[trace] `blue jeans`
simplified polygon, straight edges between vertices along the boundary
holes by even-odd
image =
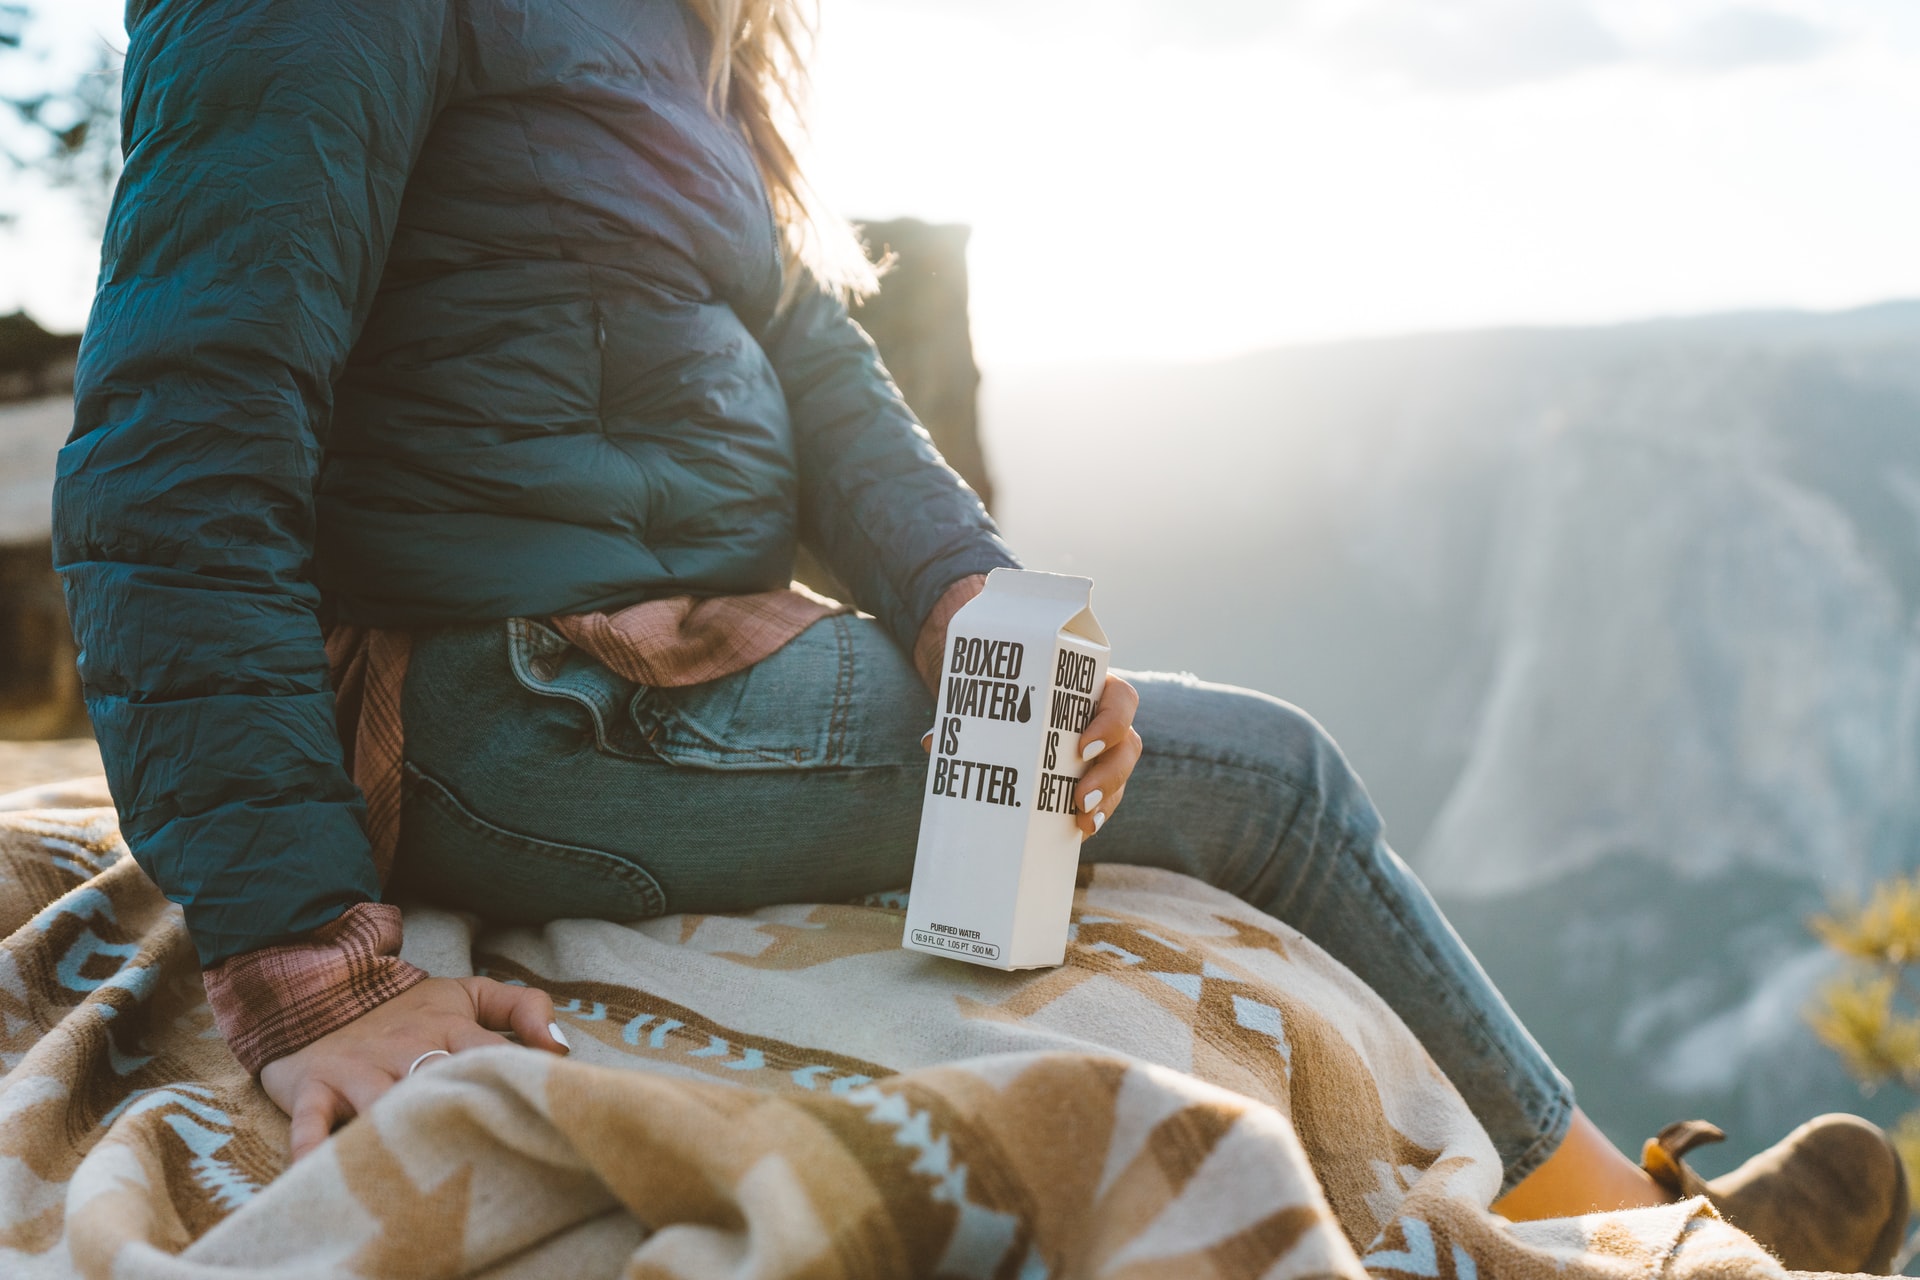
[[[902,653],[872,620],[842,615],[820,621],[771,657],[737,675],[682,689],[636,687],[529,619],[442,629],[417,639],[405,690],[406,794],[397,888],[504,921],[536,923],[563,917],[635,918],[673,912],[729,912],[782,902],[843,900],[909,883],[927,764],[919,739],[933,720],[933,702]],[[1518,1020],[1412,872],[1385,843],[1378,812],[1333,740],[1303,712],[1267,695],[1175,675],[1125,673],[1141,693],[1136,725],[1147,747],[1118,810],[1083,847],[1084,859],[1168,867],[1226,890],[1304,933],[1366,981],[1414,1031],[1490,1132],[1513,1186],[1558,1147],[1572,1118],[1573,1090]]]

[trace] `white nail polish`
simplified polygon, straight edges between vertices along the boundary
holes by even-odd
[[[1083,812],[1094,812],[1103,797],[1103,792],[1097,789],[1088,793],[1084,798],[1081,805]]]
[[[556,1022],[550,1022],[547,1029],[551,1037],[560,1044],[561,1048],[571,1051],[571,1045],[561,1028]]]
[[[1081,754],[1083,762],[1090,762],[1100,755],[1107,748],[1107,743],[1103,740],[1096,740],[1085,747]]]
[[[1103,825],[1107,815],[1103,812],[1095,812],[1093,815],[1093,823],[1096,834],[1100,830]]]

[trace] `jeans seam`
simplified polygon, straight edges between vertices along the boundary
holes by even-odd
[[[837,658],[836,687],[832,703],[827,746],[825,757],[827,763],[837,765],[845,757],[847,732],[853,698],[855,658],[853,640],[844,616],[834,618]]]
[[[1521,1152],[1503,1170],[1502,1196],[1510,1191],[1547,1160],[1565,1140],[1575,1106],[1572,1096],[1565,1090],[1557,1090],[1551,1095],[1549,1109],[1550,1120],[1539,1125],[1541,1134]]]
[[[1419,960],[1444,988],[1455,986],[1428,951],[1425,930],[1416,929],[1395,909],[1369,856],[1361,856],[1383,833],[1361,834],[1336,821],[1344,837],[1327,865],[1330,872],[1342,859],[1356,864]],[[1510,1169],[1531,1172],[1528,1162],[1540,1160],[1542,1147],[1557,1146],[1574,1103],[1559,1073],[1554,1069],[1555,1087],[1544,1093],[1536,1088],[1529,1072],[1525,1099],[1517,1089],[1512,1091],[1540,1135],[1514,1160]],[[1305,803],[1324,792],[1319,788],[1310,788],[1272,770],[1245,763],[1187,752],[1160,752],[1159,758],[1239,772],[1286,787]],[[1482,1052],[1514,1064],[1515,1056],[1504,1048],[1486,1013],[1470,1002],[1463,1007],[1454,1000],[1455,1012]],[[1286,828],[1290,833],[1298,823],[1298,805]],[[1295,906],[1292,896],[1282,906]]]
[[[1214,768],[1225,768],[1251,774],[1277,782],[1302,795],[1315,794],[1318,789],[1305,787],[1287,776],[1257,765],[1244,763],[1236,760],[1202,755],[1181,751],[1166,751],[1148,747],[1143,754],[1159,759],[1167,759],[1203,765]]]
[[[535,659],[551,659],[573,648],[556,632],[535,620],[515,617],[507,620],[509,666],[517,684],[530,694],[574,703],[586,711],[591,721],[593,742],[604,753],[621,758],[644,759],[646,755],[621,747],[613,741],[613,725],[617,724],[623,709],[621,700],[600,688],[590,679],[577,676],[544,677],[531,668]]]
[[[1284,896],[1257,893],[1262,873],[1256,872],[1245,893],[1237,894],[1245,901],[1271,904],[1269,913],[1277,916],[1298,907],[1309,911],[1317,903],[1319,892],[1331,878],[1331,866],[1324,867],[1316,877],[1316,859],[1303,859],[1295,874],[1285,887]],[[1294,787],[1295,802],[1282,823],[1278,824],[1264,869],[1282,866],[1281,849],[1299,828],[1303,815],[1314,793]]]
[[[665,705],[656,715],[657,731],[664,735],[664,742],[648,736],[656,755],[669,765],[683,763],[667,757],[666,750],[675,750],[702,755],[714,760],[759,762],[778,767],[808,767],[810,753],[804,745],[782,748],[760,747],[735,747],[724,742],[681,711],[673,702],[671,688],[657,689]]]
[[[1269,866],[1277,863],[1279,846],[1298,825],[1300,814],[1314,799],[1325,797],[1324,789],[1302,785],[1289,776],[1255,765],[1185,752],[1155,752],[1157,758],[1201,765],[1210,770],[1227,769],[1277,785],[1294,794],[1296,802],[1286,822],[1275,838],[1276,843],[1267,860]],[[1300,894],[1312,883],[1310,867],[1303,867],[1301,874],[1289,887],[1285,898],[1272,904],[1276,910],[1295,907]],[[1336,817],[1332,820],[1344,842],[1340,847],[1343,852],[1365,842],[1380,838],[1380,829],[1366,835],[1355,831]],[[1320,879],[1323,883],[1332,872],[1330,864]],[[1244,894],[1235,894],[1252,903],[1254,899]]]
[[[1531,1070],[1525,1073],[1527,1097],[1522,1098],[1520,1089],[1511,1090],[1540,1134],[1515,1161],[1515,1169],[1524,1160],[1535,1156],[1542,1144],[1553,1138],[1563,1116],[1570,1113],[1572,1100],[1565,1088],[1554,1088],[1544,1094],[1537,1089]],[[1350,858],[1360,869],[1384,907],[1393,915],[1394,922],[1410,945],[1409,950],[1421,960],[1445,988],[1453,985],[1427,949],[1427,932],[1415,928],[1393,907],[1369,858],[1354,856],[1358,840],[1341,847],[1340,856]],[[1492,1026],[1485,1011],[1475,1003],[1452,1001],[1453,1012],[1481,1043],[1477,1047],[1514,1065],[1519,1063]],[[1548,1060],[1547,1067],[1558,1078],[1559,1073]],[[1508,1072],[1510,1081],[1520,1073]]]
[[[1377,898],[1393,915],[1394,922],[1403,936],[1416,942],[1411,949],[1437,978],[1445,978],[1445,972],[1427,951],[1425,930],[1416,929],[1392,907],[1389,895],[1383,892],[1383,885],[1367,857],[1355,856],[1358,841],[1341,847],[1338,856],[1352,861],[1367,879]],[[1484,1049],[1499,1050],[1500,1041],[1483,1011],[1470,1004],[1465,1011]]]
[[[414,791],[419,794],[424,783],[426,801],[434,804],[451,820],[477,834],[537,849],[540,855],[608,872],[637,892],[645,903],[645,915],[656,916],[666,913],[665,893],[654,876],[638,865],[606,851],[544,839],[517,832],[489,821],[473,811],[441,780],[411,761],[405,761],[402,768],[405,780],[415,784]]]
[[[827,742],[780,747],[733,746],[683,712],[672,697],[673,689],[659,689],[665,706],[655,714],[657,732],[665,733],[664,743],[649,735],[648,740],[665,763],[700,766],[698,761],[675,761],[665,754],[670,749],[704,757],[715,764],[749,762],[780,768],[813,768],[835,763],[842,748],[836,746],[844,736],[845,703],[851,699],[842,693],[850,685],[851,639],[837,630],[840,652],[836,691],[830,711]],[[834,617],[836,625],[844,620]]]
[[[783,767],[807,767],[808,754],[804,746],[783,749],[728,746],[706,733],[689,727],[685,721],[676,718],[675,725],[667,730],[667,743],[671,748],[677,732],[685,734],[688,741],[678,744],[678,749],[718,759],[758,761]],[[663,762],[671,765],[679,763],[662,755]],[[655,754],[661,754],[657,744]]]
[[[1227,759],[1212,757],[1185,752],[1158,751],[1148,748],[1147,752],[1155,758],[1202,765],[1214,769],[1229,769],[1275,783],[1291,791],[1304,801],[1326,794],[1322,788],[1304,785],[1288,776],[1260,766]],[[1350,843],[1378,838],[1384,831],[1383,827],[1366,836],[1348,829],[1347,824],[1335,820]]]

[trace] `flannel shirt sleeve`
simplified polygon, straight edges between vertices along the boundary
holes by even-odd
[[[264,1066],[341,1027],[427,978],[427,973],[398,958],[401,940],[401,912],[389,903],[359,903],[296,942],[244,952],[202,971],[215,1020],[232,1051],[249,1072],[257,1075]]]

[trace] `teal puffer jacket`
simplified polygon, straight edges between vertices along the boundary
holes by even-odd
[[[75,432],[59,458],[54,548],[82,653],[81,674],[129,844],[144,869],[181,904],[205,964],[304,932],[377,895],[358,794],[343,770],[321,642],[322,620],[398,627],[609,608],[663,595],[738,593],[783,587],[803,539],[904,645],[953,579],[1015,562],[975,497],[940,459],[841,303],[813,287],[781,310],[779,245],[764,188],[741,135],[705,107],[705,30],[678,0],[133,0],[125,84],[125,163],[79,363]]]

